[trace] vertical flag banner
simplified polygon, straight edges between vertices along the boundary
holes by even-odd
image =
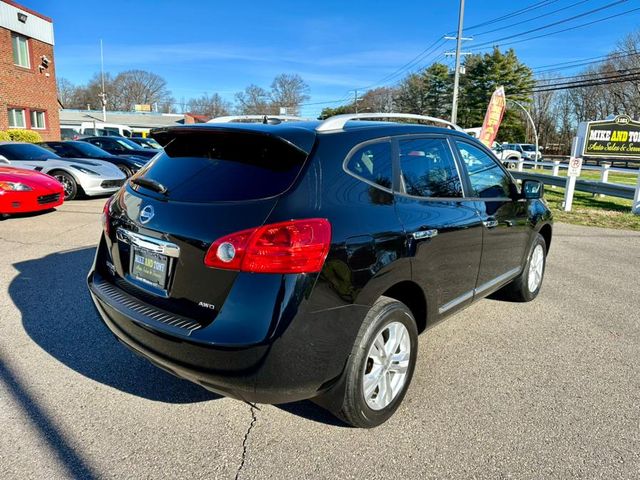
[[[489,103],[481,131],[479,137],[480,141],[490,148],[495,140],[506,108],[506,98],[504,88],[501,86],[495,90]]]

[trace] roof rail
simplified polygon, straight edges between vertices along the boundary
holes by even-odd
[[[328,132],[342,130],[348,121],[356,119],[371,119],[386,118],[391,119],[395,118],[402,119],[409,119],[429,121],[435,123],[443,124],[455,130],[463,131],[461,127],[451,122],[446,120],[428,116],[404,113],[360,113],[356,114],[343,114],[330,117],[323,121],[316,129],[317,132]]]
[[[301,121],[305,119],[296,116],[284,115],[232,115],[230,116],[224,116],[213,118],[206,123],[229,123],[238,121],[249,120],[258,120],[267,124],[269,120],[290,121]]]

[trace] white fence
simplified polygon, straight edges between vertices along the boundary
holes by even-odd
[[[600,171],[600,181],[576,180],[575,189],[579,191],[588,192],[602,196],[610,196],[632,200],[632,210],[634,214],[640,215],[640,170],[620,168],[612,168],[610,163],[604,162],[599,166],[583,165],[581,170]],[[537,161],[514,160],[512,161],[503,161],[510,167],[515,167],[514,176],[521,179],[534,179],[553,186],[564,186],[570,193],[570,198],[565,198],[565,211],[570,211],[573,198],[573,189],[569,187],[570,177],[559,176],[561,168],[567,169],[569,165],[557,160],[551,162]],[[637,177],[636,186],[611,183],[608,180],[610,172],[629,174]],[[537,174],[523,171],[524,165],[531,165],[535,169],[539,167],[552,168],[552,174]]]

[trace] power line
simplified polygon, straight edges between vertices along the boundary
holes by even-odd
[[[590,57],[579,60],[564,62],[537,67],[532,70],[536,73],[545,73],[574,68],[576,67],[600,63],[603,63],[610,60],[614,60],[640,55],[640,52],[633,52],[617,55],[613,52],[606,55],[595,57]],[[557,66],[564,66],[564,68],[553,68],[543,69],[546,67],[554,67]]]
[[[494,24],[501,21],[512,18],[548,5],[554,3],[559,0],[546,0],[533,3],[533,4],[515,11],[507,13],[499,17],[494,18],[471,26],[466,28],[467,31],[481,27],[490,24]]]
[[[499,27],[494,29],[488,30],[474,34],[474,36],[480,36],[485,34],[503,30],[506,28],[509,29],[519,25],[543,18],[568,9],[587,2],[592,0],[581,0],[579,1],[559,9],[554,10],[545,14],[539,15],[533,19],[529,18],[518,22],[509,24],[507,27]]]
[[[629,1],[630,0],[619,0],[586,12],[538,27],[519,33],[510,35],[482,43],[474,46],[473,51],[489,45],[494,45],[500,42],[539,31],[561,24],[586,16],[587,16]],[[561,32],[570,30],[574,28],[578,28],[580,26],[576,26],[568,29],[539,36],[531,37],[521,41],[526,41]],[[589,24],[595,23],[598,21],[602,21],[630,12],[628,11],[616,15],[598,20]],[[520,43],[518,42],[509,42],[512,43]],[[633,11],[638,9],[633,9]]]
[[[640,68],[633,68],[629,69],[616,69],[609,71],[602,71],[579,74],[571,76],[568,76],[552,78],[536,80],[536,83],[542,83],[546,82],[548,85],[538,85],[541,87],[552,85],[557,85],[558,81],[572,79],[580,79],[587,80],[593,77],[602,77],[603,75],[622,74],[626,72],[640,71]]]
[[[634,81],[640,81],[640,73],[634,72],[636,73],[623,74],[607,77],[603,77],[599,79],[592,79],[581,81],[568,82],[555,85],[546,86],[532,90],[532,93],[537,93],[560,90],[594,86],[613,84]]]
[[[390,74],[387,75],[381,79],[370,85],[365,87],[361,87],[360,90],[368,90],[385,82],[387,82],[410,68],[431,54],[445,43],[445,39],[441,37],[435,41],[411,60]]]

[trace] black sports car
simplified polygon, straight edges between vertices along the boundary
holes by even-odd
[[[80,141],[89,143],[98,147],[112,155],[123,156],[135,156],[147,160],[155,156],[159,152],[156,150],[148,149],[141,146],[125,137],[115,136],[95,136],[91,137],[83,138]]]
[[[132,137],[127,139],[147,149],[156,150],[156,151],[162,149],[162,147],[155,139],[151,138],[136,137]]]
[[[38,143],[39,145],[51,151],[64,158],[87,158],[106,161],[115,165],[128,177],[137,172],[148,160],[140,157],[132,156],[115,156],[89,143],[81,141],[50,141]]]

